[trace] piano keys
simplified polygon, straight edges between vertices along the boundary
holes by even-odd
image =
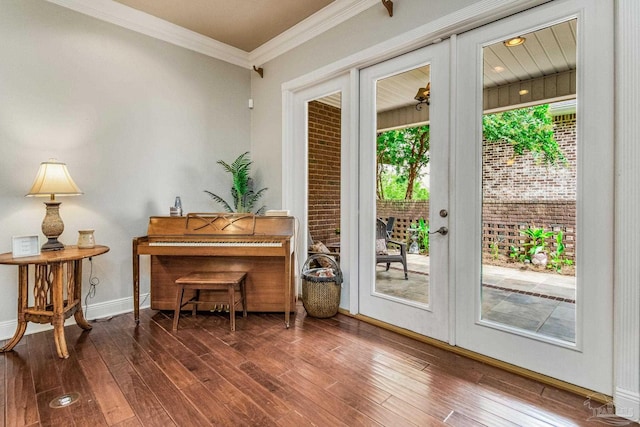
[[[289,327],[290,313],[295,307],[296,294],[295,289],[293,243],[295,221],[293,217],[257,216],[250,214],[191,213],[184,217],[150,217],[147,236],[133,238],[134,318],[139,323],[139,313],[140,255],[150,255],[151,308],[155,310],[173,310],[175,302],[175,280],[194,271],[247,271],[247,310],[255,312],[285,312],[285,326]]]
[[[217,242],[209,242],[175,241],[161,241],[159,242],[150,242],[148,246],[197,246],[201,247],[205,246],[210,247],[282,247],[282,242],[262,242],[258,241],[238,242],[225,241]]]

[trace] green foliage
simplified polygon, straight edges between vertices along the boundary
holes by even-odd
[[[571,265],[573,264],[572,260],[565,259],[563,255],[565,251],[565,246],[563,242],[563,234],[560,230],[555,237],[556,242],[556,246],[555,250],[550,253],[550,259],[549,263],[546,267],[553,269],[558,272],[560,272],[563,265]]]
[[[429,254],[429,232],[430,228],[428,222],[421,218],[420,218],[417,223],[411,222],[409,227],[417,231],[417,242],[421,253]]]
[[[531,261],[533,256],[541,252],[546,253],[548,245],[546,239],[547,239],[553,236],[553,232],[549,231],[548,232],[541,228],[532,228],[530,227],[525,230],[520,232],[523,235],[528,237],[528,241],[524,243],[525,255],[525,259]]]
[[[509,257],[515,261],[524,262],[531,262],[534,255],[541,253],[545,253],[549,260],[546,266],[548,269],[552,269],[557,272],[561,272],[563,265],[573,265],[573,261],[565,258],[564,253],[566,248],[563,241],[564,237],[562,231],[558,231],[555,235],[552,231],[546,231],[542,228],[529,228],[520,232],[524,236],[528,237],[523,249],[514,246],[510,246]],[[548,240],[553,240],[555,248],[553,251],[549,251]]]
[[[490,245],[490,252],[493,259],[496,260],[499,258],[499,246],[498,241],[492,241]]]
[[[430,228],[428,223],[422,218],[420,218],[418,224],[418,237],[419,243],[422,249],[428,254],[429,252],[429,244],[430,246],[429,238],[429,234]]]
[[[396,174],[394,171],[384,173],[380,178],[380,181],[382,186],[385,199],[390,200],[404,200],[406,195],[408,182],[406,176]],[[420,181],[414,182],[413,196],[413,200],[429,200],[429,190],[423,187]]]
[[[222,205],[226,212],[231,212],[246,213],[251,212],[255,204],[268,188],[263,188],[257,191],[253,191],[253,181],[250,176],[250,169],[252,162],[249,157],[249,152],[245,152],[235,159],[233,163],[229,164],[221,160],[217,162],[228,172],[232,175],[232,181],[231,194],[234,201],[232,206],[219,196],[207,190],[204,190],[211,198]],[[254,213],[259,214],[264,213],[266,206],[262,206]]]
[[[419,180],[429,161],[429,125],[422,126],[382,132],[377,139],[377,193],[378,199],[388,199],[384,185],[384,176],[389,173],[385,165],[390,165],[394,170],[396,176],[400,178],[393,181],[402,183],[402,179],[406,180],[405,189],[404,200],[410,200],[415,198],[414,191]]]
[[[511,244],[509,253],[509,257],[515,261],[517,261],[524,262],[525,258],[525,254],[521,252],[519,248]]]
[[[414,186],[413,195],[413,200],[429,200],[430,193],[428,188],[424,188],[420,183],[421,182],[416,182]]]
[[[488,114],[483,117],[483,133],[486,140],[492,142],[504,140],[513,146],[515,155],[522,155],[529,151],[538,159],[542,158],[545,163],[553,165],[567,162],[554,136],[552,118],[549,112],[549,104],[534,106],[492,114]]]

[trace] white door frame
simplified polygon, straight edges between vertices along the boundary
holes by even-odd
[[[608,394],[612,394],[612,339],[613,257],[613,187],[613,2],[600,0],[569,0],[550,3],[458,36],[457,117],[456,139],[455,196],[457,209],[453,216],[455,225],[452,229],[457,263],[456,303],[457,313],[456,334],[458,346],[574,384]],[[477,254],[481,247],[482,188],[481,184],[482,98],[482,47],[510,37],[554,24],[570,17],[578,17],[577,72],[578,120],[577,275],[578,284],[577,301],[576,341],[575,345],[498,329],[481,320],[480,299],[481,257]]]
[[[284,91],[283,96],[283,111],[289,111],[292,125],[290,133],[285,133],[285,148],[283,152],[283,182],[289,182],[289,185],[283,187],[283,208],[289,209],[291,214],[299,220],[298,233],[296,244],[296,291],[300,293],[299,270],[307,258],[308,214],[308,102],[339,92],[341,93],[341,204],[341,248],[340,267],[344,278],[343,287],[349,289],[352,283],[357,285],[357,269],[352,266],[357,247],[351,242],[357,242],[357,210],[354,206],[353,195],[357,193],[357,170],[348,166],[356,163],[352,161],[352,152],[357,152],[356,139],[350,134],[352,113],[351,72],[296,91]],[[352,309],[350,302],[351,292],[341,292],[340,308],[348,308],[355,313],[358,308]],[[288,114],[282,119],[287,120]]]

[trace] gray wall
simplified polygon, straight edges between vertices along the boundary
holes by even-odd
[[[165,43],[40,0],[3,0],[0,10],[0,194],[0,252],[11,251],[11,236],[39,234],[44,239],[40,229],[45,210],[42,198],[24,198],[32,183],[40,162],[53,158],[65,162],[84,196],[60,198],[65,230],[60,239],[64,244],[76,244],[79,228],[94,228],[97,243],[110,246],[111,252],[94,259],[94,272],[100,280],[88,317],[132,307],[127,298],[131,298],[131,238],[145,234],[149,215],[166,215],[176,196],[181,195],[185,212],[220,210],[202,191],[207,189],[222,195],[229,195],[230,179],[215,162],[219,159],[231,161],[239,154],[250,149],[250,113],[247,107],[251,71]],[[0,302],[0,336],[12,335],[16,317],[17,267],[0,266],[1,297]],[[149,290],[147,277],[141,290]],[[85,281],[90,268],[85,264]]]

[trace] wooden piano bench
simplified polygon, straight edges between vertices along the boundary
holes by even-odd
[[[193,272],[176,280],[176,301],[172,330],[177,331],[181,307],[189,303],[193,304],[193,315],[195,316],[197,309],[197,305],[201,303],[210,303],[213,301],[200,301],[200,290],[224,292],[228,293],[229,308],[230,316],[230,330],[235,332],[235,309],[238,304],[242,303],[243,311],[243,317],[247,317],[246,302],[246,287],[245,283],[247,274],[246,272],[235,272],[225,271],[221,272],[202,271],[198,272]],[[182,302],[185,289],[196,290],[195,296],[186,302]],[[236,300],[236,292],[240,291],[240,298]]]

